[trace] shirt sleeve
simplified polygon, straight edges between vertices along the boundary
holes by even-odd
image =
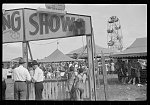
[[[26,72],[26,79],[29,81],[31,81],[31,77],[29,72],[26,68],[25,70]]]
[[[2,74],[3,79],[7,79],[7,70],[3,69],[2,68],[3,73]]]

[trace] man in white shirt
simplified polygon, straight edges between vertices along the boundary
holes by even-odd
[[[39,68],[38,63],[36,60],[33,60],[32,64],[34,69],[35,69],[34,76],[33,75],[33,80],[35,83],[35,99],[37,100],[41,100],[42,98],[43,85],[44,75],[43,71]]]
[[[28,70],[24,67],[23,66],[24,62],[25,63],[22,58],[19,60],[19,67],[18,67],[13,70],[13,74],[14,86],[14,99],[17,100],[26,100],[27,98],[27,86],[26,81],[31,81],[31,77]]]

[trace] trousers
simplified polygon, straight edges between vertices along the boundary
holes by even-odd
[[[5,80],[3,81],[2,82],[2,100],[5,100],[5,94],[6,88],[6,84]]]
[[[20,82],[22,81],[18,82],[15,82],[14,85],[14,99],[17,100],[26,100],[27,98],[27,86],[26,82]]]
[[[43,86],[43,82],[36,82],[35,85],[35,100],[41,100],[42,98]]]

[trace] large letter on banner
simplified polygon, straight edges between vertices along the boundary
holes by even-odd
[[[18,42],[23,41],[23,14],[21,9],[19,10],[20,9],[17,9],[13,10],[9,10],[8,12],[8,10],[4,13],[6,14],[3,14],[2,20],[3,24],[2,22],[3,39],[3,43]]]

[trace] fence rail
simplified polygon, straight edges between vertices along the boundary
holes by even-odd
[[[69,94],[67,90],[67,79],[63,79],[59,80],[44,80],[43,85],[44,87],[42,95],[43,96],[43,100],[65,100],[69,99]],[[30,83],[28,84],[29,86],[29,100],[35,100],[35,94],[34,90],[35,91],[34,87],[34,83]],[[82,97],[86,98],[89,98],[89,85],[88,80],[86,80],[84,90],[84,96]]]

